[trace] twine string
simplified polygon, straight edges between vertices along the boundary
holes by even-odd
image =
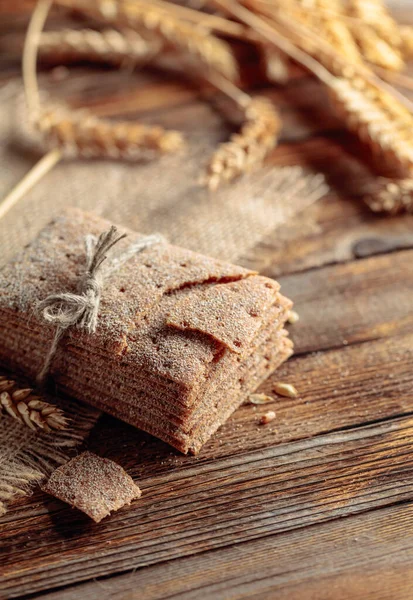
[[[85,237],[86,263],[86,268],[78,283],[78,293],[63,292],[50,295],[38,303],[37,312],[45,321],[56,327],[53,339],[42,368],[37,377],[38,384],[44,384],[61,341],[68,329],[75,327],[84,330],[89,334],[95,333],[97,327],[100,302],[104,280],[135,255],[150,246],[164,241],[163,235],[155,234],[139,238],[136,242],[132,243],[119,257],[113,259],[104,270],[102,266],[106,260],[108,252],[121,240],[125,238],[127,234],[118,234],[116,226],[112,226],[108,231],[104,232],[97,238],[91,234]]]

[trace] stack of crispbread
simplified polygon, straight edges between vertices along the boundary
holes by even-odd
[[[280,294],[278,283],[248,270],[165,243],[151,245],[129,260],[104,281],[97,331],[92,335],[72,327],[61,342],[49,372],[60,389],[162,439],[181,451],[196,453],[214,432],[260,383],[292,353],[292,344],[283,328],[292,303]],[[36,240],[0,273],[0,362],[33,378],[40,372],[54,335],[54,329],[34,313],[37,302],[56,292],[76,292],[79,279],[85,268],[84,239],[89,234],[98,235],[111,224],[96,216],[71,209],[44,229]],[[116,246],[116,253],[122,253],[140,236],[127,230],[128,236]]]

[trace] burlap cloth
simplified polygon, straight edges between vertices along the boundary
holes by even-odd
[[[39,230],[64,207],[72,205],[91,211],[143,233],[161,232],[173,243],[226,260],[242,262],[242,256],[271,234],[276,238],[282,226],[323,194],[325,188],[319,176],[304,176],[297,168],[266,168],[212,194],[198,184],[199,178],[212,152],[222,138],[222,126],[219,117],[208,123],[208,134],[199,127],[187,136],[187,146],[181,153],[146,164],[129,164],[112,161],[64,161],[58,165],[0,221],[0,267],[34,237]],[[24,491],[27,483],[38,480],[57,463],[64,461],[64,446],[76,444],[84,438],[81,433],[74,436],[73,444],[68,443],[68,436],[54,442],[52,453],[48,436],[37,436],[5,417],[0,420],[0,511],[6,511],[3,502]],[[40,157],[17,142],[15,113],[16,97],[20,90],[20,82],[12,82],[0,89],[0,198],[4,196]],[[79,432],[86,431],[87,414],[83,414]],[[90,425],[96,417],[96,412],[90,411]],[[19,485],[13,483],[13,477],[20,481]]]

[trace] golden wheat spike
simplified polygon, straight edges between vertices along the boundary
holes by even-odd
[[[211,191],[217,189],[221,183],[228,182],[260,165],[271,150],[275,147],[281,127],[281,121],[278,112],[271,101],[263,97],[257,97],[250,100],[244,110],[244,122],[239,133],[232,135],[229,141],[220,145],[211,160],[207,171],[206,182]]]
[[[375,212],[383,212],[391,214],[396,214],[404,212],[413,213],[413,178],[409,177],[404,179],[394,179],[380,178],[376,181],[372,191],[365,196],[364,200],[369,207]]]
[[[0,376],[0,409],[13,418],[33,430],[41,429],[47,432],[54,430],[63,430],[68,428],[68,420],[61,409],[56,406],[45,401],[34,394],[32,388],[20,388],[17,384],[15,380],[9,379],[5,376]]]
[[[39,133],[44,144],[49,148],[59,148],[65,156],[90,158],[97,157],[103,157],[115,159],[138,159],[148,157],[154,154],[173,152],[182,147],[183,143],[182,135],[176,131],[168,131],[159,126],[146,125],[134,122],[124,121],[111,121],[96,117],[84,109],[75,111],[63,106],[57,105],[43,108],[33,122],[34,129]]]
[[[143,0],[135,0],[131,2],[112,0],[96,0],[92,2],[84,0],[56,0],[59,5],[69,8],[78,10],[87,15],[121,27],[127,26],[144,35],[154,36],[169,47],[179,51],[187,57],[222,75],[231,80],[235,80],[238,75],[237,65],[229,45],[211,34],[208,30],[200,26],[196,27],[177,17],[175,13],[164,9]]]
[[[400,27],[396,21],[391,15],[383,0],[347,0],[347,13],[351,16],[358,18],[359,20],[372,26],[376,33],[392,47],[399,47],[401,44]]]
[[[356,88],[349,81],[342,79],[337,79],[330,87],[333,103],[349,129],[356,133],[360,140],[369,145],[375,155],[379,155],[387,165],[400,171],[409,171],[413,165],[413,146],[410,140],[406,136],[405,130],[396,128],[392,118],[386,112],[375,99],[370,99],[363,91]]]
[[[297,0],[298,4],[305,10],[305,18],[302,22],[316,33],[321,36],[340,54],[345,57],[351,63],[356,63],[361,64],[363,60],[352,34],[349,29],[348,24],[344,19],[344,4],[339,0]],[[290,6],[293,7],[295,3],[293,1]]]
[[[355,17],[350,26],[353,34],[366,60],[380,67],[395,71],[399,71],[403,69],[405,65],[400,49],[402,42],[398,25],[391,16],[381,0],[348,0],[347,7],[347,11],[350,16]]]
[[[145,62],[153,58],[160,51],[161,47],[159,40],[146,40],[138,33],[130,29],[125,28],[121,32],[114,29],[107,29],[100,31],[89,29],[82,29],[78,30],[66,29],[44,32],[41,35],[39,49],[41,55],[58,62],[85,59],[91,61],[102,61],[118,65],[126,61],[134,63]]]

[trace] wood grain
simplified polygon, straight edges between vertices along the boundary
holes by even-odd
[[[81,581],[100,576],[231,545],[235,539],[239,543],[359,513],[411,499],[413,491],[413,458],[410,451],[413,440],[413,417],[409,416],[376,425],[365,426],[246,453],[138,480],[144,496],[128,510],[120,511],[97,528],[71,510],[54,501],[42,506],[29,518],[15,520],[2,535],[2,547],[9,551],[2,562],[2,589],[11,597]],[[40,540],[33,534],[35,529],[47,532],[47,536]]]
[[[143,597],[147,600],[159,600],[169,597],[178,600],[196,600],[200,598],[213,598],[217,600],[263,599],[284,600],[345,600],[351,598],[363,598],[369,600],[405,600],[409,598],[413,583],[413,538],[411,533],[413,521],[413,505],[394,505],[394,506],[304,529],[276,535],[230,547],[164,563],[108,579],[100,580],[42,596],[46,600],[71,600],[77,597],[90,600],[98,596],[103,600],[118,598],[129,600]]]
[[[313,80],[296,68],[286,89],[261,86],[256,57],[240,48],[248,72],[244,82],[253,92],[269,96],[281,110],[284,126],[281,142],[268,161],[275,165],[299,164],[326,173],[332,192],[293,223],[265,239],[243,257],[242,263],[281,280],[283,291],[293,298],[301,320],[291,327],[297,354],[268,380],[261,390],[271,395],[275,380],[292,382],[300,392],[296,399],[276,397],[269,407],[276,411],[276,420],[265,427],[257,424],[265,407],[242,406],[196,458],[179,456],[163,443],[110,417],[103,417],[92,433],[89,448],[122,464],[140,484],[144,497],[96,527],[75,511],[36,490],[32,497],[19,500],[10,512],[0,519],[0,598],[33,597],[55,599],[91,598],[213,600],[260,599],[305,600],[406,600],[413,589],[413,460],[411,450],[413,442],[413,216],[380,219],[360,204],[360,190],[372,175],[361,160],[361,149],[343,129],[327,105],[324,92]],[[227,118],[228,106],[214,107],[217,99],[209,88],[201,92],[179,77],[152,69],[134,73],[75,64],[67,78],[58,82],[52,68],[42,68],[41,87],[69,101],[74,106],[86,105],[101,115],[142,119],[216,142],[227,139],[237,122]],[[32,0],[20,0],[0,7],[0,81],[19,76],[20,47]],[[36,158],[28,155],[26,168]]]
[[[295,331],[293,337],[296,346],[295,354],[343,346],[412,331],[413,321],[411,292],[412,260],[413,250],[393,253],[309,271],[280,278],[283,293],[294,299],[296,311],[303,317]]]
[[[409,267],[412,251],[405,251],[286,277],[282,285],[293,285],[297,295],[303,289],[302,318],[293,328],[299,352],[307,352],[311,341],[312,349],[342,346],[342,335],[350,336],[336,325],[341,321],[349,326],[357,343],[323,352],[313,352],[297,356],[267,382],[264,389],[269,392],[276,377],[294,382],[300,391],[299,399],[277,399],[275,430],[257,426],[257,410],[247,405],[223,428],[199,458],[177,457],[163,444],[109,419],[92,437],[91,447],[123,463],[138,480],[144,492],[143,498],[128,513],[120,513],[96,530],[74,513],[53,502],[45,506],[41,498],[23,503],[3,529],[1,542],[10,550],[3,566],[3,584],[12,596],[16,590],[31,592],[213,548],[315,523],[411,498],[411,465],[408,451],[413,427],[410,416],[387,420],[412,411],[412,374],[413,332],[407,320],[412,277]],[[327,312],[326,301],[342,309],[334,318],[335,325],[314,336],[313,329],[320,329]],[[342,310],[347,297],[352,298],[349,307],[365,305],[350,318]],[[22,546],[29,551],[29,560],[20,557],[18,574],[13,571]],[[347,432],[346,427],[384,419],[384,424],[360,427]],[[305,307],[314,302],[321,297],[321,310],[305,312]],[[40,541],[33,531],[47,531],[47,537]],[[380,303],[368,291],[380,290]],[[325,435],[319,433],[336,429],[344,431]],[[398,290],[395,303],[391,303],[394,288]],[[370,320],[366,319],[365,311],[372,312]]]

